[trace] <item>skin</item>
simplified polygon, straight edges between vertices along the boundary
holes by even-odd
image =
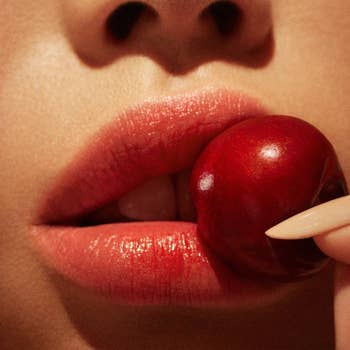
[[[206,310],[117,307],[79,289],[48,270],[36,257],[31,248],[28,231],[41,195],[49,189],[58,175],[92,135],[121,111],[148,98],[183,93],[206,87],[225,87],[239,89],[260,99],[276,113],[299,116],[318,127],[334,145],[346,177],[350,184],[350,101],[348,95],[350,87],[350,35],[349,0],[338,0],[335,4],[327,0],[272,0],[236,1],[247,21],[240,33],[223,41],[210,21],[200,21],[201,11],[211,2],[207,0],[147,0],[162,19],[156,23],[152,17],[140,20],[132,35],[122,44],[105,40],[102,33],[106,18],[122,1],[65,0],[7,1],[2,0],[0,15],[0,164],[0,348],[5,349],[85,349],[100,348],[137,349],[142,347],[156,349],[229,349],[295,349],[296,342],[298,349],[329,349],[334,347],[333,294],[333,273],[331,268],[301,285],[288,296],[272,305],[264,305],[247,310]],[[338,350],[347,349],[350,344],[344,337],[347,317],[339,312],[349,293],[346,288],[349,274],[345,268],[336,283],[336,323]],[[274,33],[268,45],[261,44],[270,27]]]

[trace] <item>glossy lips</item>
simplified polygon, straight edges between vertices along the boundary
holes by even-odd
[[[264,232],[279,222],[314,205],[345,195],[347,191],[345,181],[332,145],[318,130],[309,124],[296,118],[284,116],[265,116],[250,119],[235,125],[214,139],[205,149],[196,163],[192,176],[192,190],[198,214],[199,233],[211,249],[224,259],[235,269],[247,274],[270,279],[288,281],[307,276],[320,270],[328,261],[311,239],[290,241],[277,240],[266,237]]]
[[[33,227],[34,247],[46,263],[63,276],[83,287],[91,289],[120,303],[157,304],[180,304],[193,305],[212,303],[216,304],[229,301],[241,305],[243,301],[276,293],[276,285],[272,283],[267,284],[246,279],[236,274],[203,246],[196,233],[197,227],[196,223],[176,222],[115,223],[85,227],[74,226],[76,219],[116,201],[124,194],[152,177],[175,173],[191,167],[205,145],[214,137],[236,123],[258,114],[266,114],[265,110],[255,100],[224,90],[209,90],[189,95],[172,97],[157,101],[149,101],[120,115],[98,133],[66,168],[44,198]]]

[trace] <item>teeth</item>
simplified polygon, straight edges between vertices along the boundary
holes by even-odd
[[[158,220],[176,220],[176,196],[173,182],[170,176],[159,176],[161,177],[154,178],[136,188],[119,199],[118,204],[119,212],[123,215],[130,219],[145,221]]]
[[[139,186],[119,199],[118,202],[111,203],[95,211],[81,221],[82,226],[98,225],[110,223],[136,220],[141,221],[171,221],[175,220],[192,221],[196,221],[196,212],[190,194],[190,182],[191,170],[186,170],[174,176],[169,175],[153,178]]]

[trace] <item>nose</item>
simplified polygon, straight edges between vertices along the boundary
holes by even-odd
[[[264,46],[272,31],[271,6],[271,0],[238,0],[226,1],[198,0],[149,0],[137,1],[105,0],[101,1],[91,0],[83,0],[77,1],[63,0],[63,22],[67,30],[68,37],[80,58],[93,65],[101,65],[109,63],[124,53],[141,53],[155,57],[167,65],[172,67],[189,65],[197,59],[215,55],[224,59],[242,57],[248,53],[259,52],[259,48]]]

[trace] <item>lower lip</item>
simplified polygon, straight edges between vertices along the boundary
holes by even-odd
[[[196,233],[197,224],[182,222],[143,222],[141,223],[128,223],[110,224],[87,227],[49,226],[42,225],[34,226],[32,232],[36,248],[44,258],[47,264],[78,285],[91,290],[118,303],[126,304],[177,305],[237,305],[251,304],[257,301],[262,302],[262,298],[275,299],[287,286],[279,284],[250,280],[236,274],[222,262],[205,249]]]

